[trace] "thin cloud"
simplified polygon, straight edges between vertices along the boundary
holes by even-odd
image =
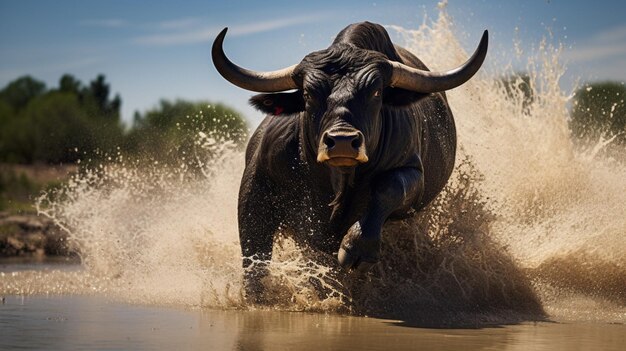
[[[165,46],[189,44],[205,42],[213,38],[223,27],[210,26],[181,32],[160,34],[138,37],[133,40],[136,43],[146,45]],[[233,26],[229,31],[229,36],[241,36],[254,34],[287,27],[307,23],[313,22],[328,18],[330,14],[324,13],[315,14],[267,21],[254,22],[241,25]]]
[[[203,28],[205,29],[195,30],[179,33],[173,33],[161,34],[137,37],[133,41],[139,44],[157,46],[166,46],[188,44],[206,41],[212,37],[217,29],[215,28]]]
[[[596,41],[609,42],[622,41],[626,39],[626,25],[621,25],[619,26],[610,28],[610,29],[601,32],[593,36],[592,40]]]
[[[564,53],[564,57],[571,62],[587,62],[601,60],[618,56],[626,55],[626,43],[617,45],[616,44],[594,45],[588,45],[579,47]]]
[[[183,18],[165,21],[158,23],[159,28],[168,30],[173,29],[178,29],[176,30],[184,29],[188,29],[197,25],[203,21],[199,18],[190,17],[186,18]]]
[[[104,59],[100,57],[87,57],[69,61],[55,62],[46,65],[15,67],[7,67],[1,70],[0,71],[0,79],[8,80],[20,75],[25,74],[38,75],[58,72],[60,74],[76,71],[78,69],[92,66],[100,63],[104,61]]]
[[[564,58],[570,62],[574,63],[595,61],[613,58],[618,58],[623,55],[626,62],[626,26],[622,25],[605,30],[596,34],[564,53]]]
[[[254,34],[290,26],[313,22],[314,22],[327,16],[321,15],[312,15],[308,16],[296,17],[284,19],[279,19],[270,21],[256,22],[234,27],[229,32],[230,35],[235,36],[240,36]]]
[[[120,19],[90,19],[88,20],[83,20],[78,23],[82,26],[99,27],[108,28],[119,28],[124,27],[128,25],[127,21]]]

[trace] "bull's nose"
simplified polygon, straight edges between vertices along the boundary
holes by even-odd
[[[317,160],[319,162],[328,162],[328,165],[335,167],[353,167],[360,163],[368,162],[368,158],[364,140],[364,135],[357,129],[339,128],[326,131],[322,134],[319,146]]]
[[[363,134],[359,131],[354,131],[352,132],[325,132],[322,139],[328,150],[329,156],[334,157],[355,157],[358,155],[359,149],[362,145],[364,139]]]

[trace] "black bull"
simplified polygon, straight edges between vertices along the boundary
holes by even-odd
[[[387,219],[404,217],[426,206],[442,189],[448,180],[455,162],[456,140],[455,124],[444,91],[459,86],[472,77],[481,66],[487,51],[487,31],[483,35],[477,50],[465,64],[448,72],[430,72],[420,60],[402,47],[395,46],[382,26],[366,22],[351,25],[342,30],[329,48],[309,54],[299,64],[274,72],[256,72],[239,67],[227,59],[222,48],[226,28],[220,33],[213,44],[212,58],[219,73],[232,83],[248,90],[269,93],[254,96],[250,103],[268,114],[251,137],[246,151],[245,168],[239,194],[238,220],[247,294],[259,294],[259,281],[266,273],[266,262],[271,259],[274,234],[280,229],[293,231],[300,242],[330,254],[337,254],[340,265],[350,268],[367,267],[379,260],[382,226]]]

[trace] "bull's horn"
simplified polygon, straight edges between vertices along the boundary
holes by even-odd
[[[478,46],[473,55],[462,65],[452,70],[445,72],[432,72],[418,69],[393,61],[389,61],[393,68],[393,72],[390,86],[397,87],[417,92],[430,93],[444,91],[460,86],[471,78],[476,73],[483,63],[486,56],[488,45],[488,31],[485,30]]]
[[[259,72],[253,71],[237,66],[228,59],[224,53],[223,48],[223,42],[228,28],[224,28],[217,36],[212,46],[212,59],[215,66],[219,73],[228,81],[244,89],[259,92],[277,92],[297,88],[296,84],[292,79],[291,75],[296,65],[285,68],[280,70],[267,72]]]

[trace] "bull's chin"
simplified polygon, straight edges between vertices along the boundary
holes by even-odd
[[[325,162],[330,166],[335,167],[353,167],[359,164],[359,162],[356,158],[346,157],[334,157],[329,159]]]

